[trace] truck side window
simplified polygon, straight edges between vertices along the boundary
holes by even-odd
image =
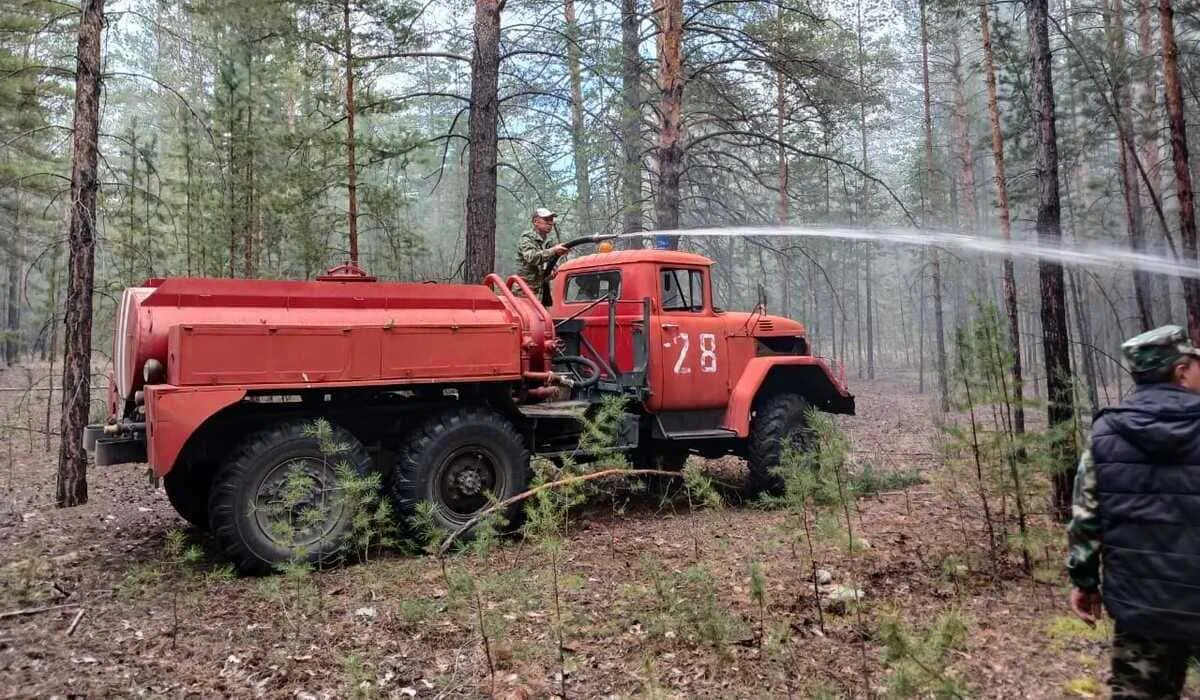
[[[702,311],[704,307],[703,278],[703,273],[697,270],[687,269],[663,269],[662,274],[662,310],[667,311]]]
[[[620,297],[621,276],[619,271],[608,271],[573,275],[567,278],[565,297],[565,303],[583,303],[595,301],[606,297],[612,294],[616,299]]]

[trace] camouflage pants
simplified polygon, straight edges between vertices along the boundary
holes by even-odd
[[[1189,658],[1200,657],[1200,645],[1184,642],[1154,640],[1123,631],[1118,627],[1115,632],[1112,651],[1112,672],[1110,683],[1113,700],[1154,700],[1179,698],[1185,682]]]

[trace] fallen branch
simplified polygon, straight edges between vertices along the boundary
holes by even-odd
[[[31,608],[21,609],[0,613],[0,619],[38,614],[62,609],[79,607],[79,604],[62,604],[60,605],[49,606],[38,608]]]
[[[76,615],[74,619],[69,627],[66,632],[66,636],[72,636],[77,626],[85,613],[86,609],[81,608]]]
[[[482,519],[495,512],[547,490],[562,486],[614,476],[648,476],[653,475],[679,478],[683,476],[682,472],[660,470],[615,468],[586,474],[573,476],[540,485],[499,502],[480,512],[446,538],[439,548],[438,557],[444,557],[448,549],[460,536],[473,527]]]

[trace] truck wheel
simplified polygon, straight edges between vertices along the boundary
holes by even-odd
[[[310,420],[294,420],[280,423],[250,435],[234,450],[215,476],[209,502],[209,520],[221,548],[242,574],[270,573],[275,567],[289,562],[330,563],[337,560],[343,552],[352,524],[353,515],[342,500],[337,467],[344,462],[355,474],[366,475],[372,462],[361,443],[345,429],[333,425],[332,440],[346,449],[335,455],[326,455],[311,430]]]
[[[213,466],[209,464],[181,463],[176,465],[163,477],[163,484],[168,500],[180,516],[200,530],[207,530],[209,526],[208,505],[213,476]]]
[[[410,434],[400,448],[391,481],[392,494],[399,512],[406,515],[414,514],[418,503],[425,501],[432,503],[435,524],[444,531],[455,532],[489,505],[489,493],[497,502],[514,496],[526,488],[529,477],[529,454],[523,441],[509,421],[492,411],[479,408],[452,409],[435,416]],[[511,523],[515,522],[522,506],[518,502],[501,514]]]
[[[798,449],[805,449],[812,440],[807,427],[806,412],[809,406],[804,398],[795,394],[779,394],[768,399],[757,408],[752,420],[748,449],[748,475],[745,487],[746,494],[752,497],[760,494],[781,495],[784,489],[784,480],[772,472],[778,467],[785,444],[789,441]]]

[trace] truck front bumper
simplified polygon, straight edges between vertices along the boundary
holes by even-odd
[[[144,431],[131,431],[113,432],[111,425],[94,424],[86,426],[83,438],[83,446],[85,450],[94,454],[96,466],[106,466],[127,463],[145,463],[147,459],[147,451]]]

